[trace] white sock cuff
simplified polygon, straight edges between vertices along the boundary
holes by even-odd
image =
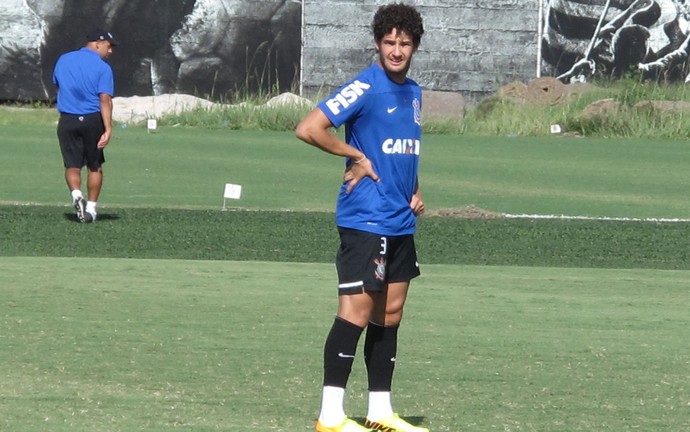
[[[344,403],[345,389],[343,388],[328,386],[324,386],[323,389],[321,410],[319,417],[320,422],[325,426],[332,427],[339,425],[345,420],[346,416],[344,410]]]
[[[97,203],[96,201],[87,201],[85,210],[89,212],[90,213],[94,214],[96,213],[96,209]]]
[[[368,396],[368,411],[367,418],[372,421],[377,421],[393,414],[393,412],[391,401],[391,392],[385,391],[371,391]]]
[[[83,198],[83,196],[81,190],[77,189],[75,189],[71,191],[71,195],[74,202],[75,201],[79,198]]]

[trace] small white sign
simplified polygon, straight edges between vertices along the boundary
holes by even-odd
[[[240,199],[241,195],[242,187],[241,185],[226,183],[228,184],[225,184],[224,194],[224,198],[227,199]]]
[[[550,126],[550,130],[551,134],[558,134],[562,132],[562,129],[560,125],[558,124],[553,124],[551,125]]]
[[[155,132],[157,128],[157,120],[155,119],[148,119],[147,122],[147,126],[148,132]]]

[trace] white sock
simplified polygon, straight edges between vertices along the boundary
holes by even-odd
[[[368,405],[368,410],[367,419],[373,421],[377,421],[387,417],[393,414],[393,411],[391,401],[391,392],[383,391],[376,391],[374,392],[369,392]]]
[[[71,191],[71,194],[73,202],[76,202],[79,198],[83,198],[83,196],[81,190],[77,189],[75,189]]]
[[[97,202],[95,201],[87,201],[85,210],[91,214],[94,215],[96,215],[96,208]]]
[[[345,389],[343,388],[328,386],[323,386],[321,410],[319,417],[319,421],[326,427],[333,427],[339,425],[344,421],[346,417],[343,406],[344,401]]]

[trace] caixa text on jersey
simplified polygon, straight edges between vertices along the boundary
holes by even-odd
[[[413,154],[418,156],[420,153],[420,148],[421,144],[420,140],[416,139],[397,139],[389,138],[384,141],[382,145],[382,151],[386,154]]]

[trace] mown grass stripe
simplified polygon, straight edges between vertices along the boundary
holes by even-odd
[[[60,256],[135,258],[332,263],[338,244],[333,212],[240,211],[128,208],[101,209],[98,222],[91,225],[79,224],[68,207],[34,206],[0,206],[0,256]],[[690,249],[686,246],[690,234],[690,223],[660,223],[629,221],[538,219],[466,219],[433,216],[420,218],[416,237],[419,259],[422,264],[464,264],[556,267],[690,269]]]

